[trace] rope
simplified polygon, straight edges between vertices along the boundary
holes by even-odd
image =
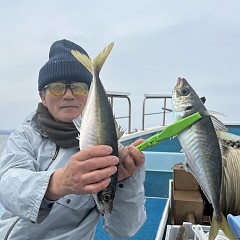
[[[221,196],[222,194],[221,204],[222,210],[225,215],[229,214],[230,213],[233,215],[240,215],[240,149],[229,145],[228,150],[224,153],[223,158],[223,180],[222,189]]]

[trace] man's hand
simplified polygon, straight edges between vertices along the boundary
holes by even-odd
[[[140,166],[144,163],[145,159],[143,153],[136,148],[134,147],[136,146],[145,141],[142,139],[138,139],[140,140],[137,140],[128,147],[129,154],[128,155],[123,162],[119,165],[118,169],[118,181],[120,181],[127,178],[136,172]]]
[[[112,147],[100,145],[98,146],[93,146],[79,152],[72,156],[68,163],[65,167],[58,169],[54,172],[50,179],[49,185],[45,195],[46,199],[51,200],[55,200],[60,198],[68,194],[89,194],[96,193],[102,190],[107,187],[111,180],[111,176],[118,170],[116,166],[120,160],[117,157],[110,155],[112,151]]]
[[[108,186],[111,180],[111,176],[118,170],[116,166],[120,160],[117,157],[110,155],[112,152],[112,148],[108,146],[102,145],[98,146],[93,146],[86,149],[80,151],[71,157],[67,165],[62,168],[56,170],[51,177],[49,183],[48,188],[45,195],[46,199],[51,200],[55,200],[69,194],[90,194],[99,192]],[[132,144],[128,148],[129,153],[125,159],[118,167],[119,171],[118,174],[118,182],[130,176],[137,171],[140,166],[144,163],[145,159],[143,154],[138,150],[134,147],[136,146],[145,140],[139,139]]]

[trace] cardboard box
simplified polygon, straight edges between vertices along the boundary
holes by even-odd
[[[195,218],[196,224],[202,224],[203,218],[204,202],[202,198],[201,193],[198,191],[173,190],[172,203],[172,217],[175,225],[176,224],[181,224],[186,221],[188,214],[193,214]]]
[[[178,164],[174,166],[173,171],[173,175],[174,189],[177,190],[185,190],[196,191],[200,188],[198,183],[195,178],[191,173],[185,171],[183,165],[184,164]]]

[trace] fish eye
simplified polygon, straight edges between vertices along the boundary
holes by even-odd
[[[104,193],[102,197],[105,202],[109,202],[112,201],[113,198],[111,193],[105,193],[105,195]]]
[[[183,96],[187,96],[189,93],[189,89],[187,88],[182,88],[181,91],[181,95]]]

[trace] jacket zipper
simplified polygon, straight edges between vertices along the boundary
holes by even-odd
[[[4,239],[5,240],[7,240],[9,236],[10,233],[14,227],[21,218],[19,217],[10,227]]]
[[[60,149],[60,147],[56,145],[56,147],[55,151],[54,156],[53,156],[51,161],[44,170],[45,171],[47,171],[57,157]]]

